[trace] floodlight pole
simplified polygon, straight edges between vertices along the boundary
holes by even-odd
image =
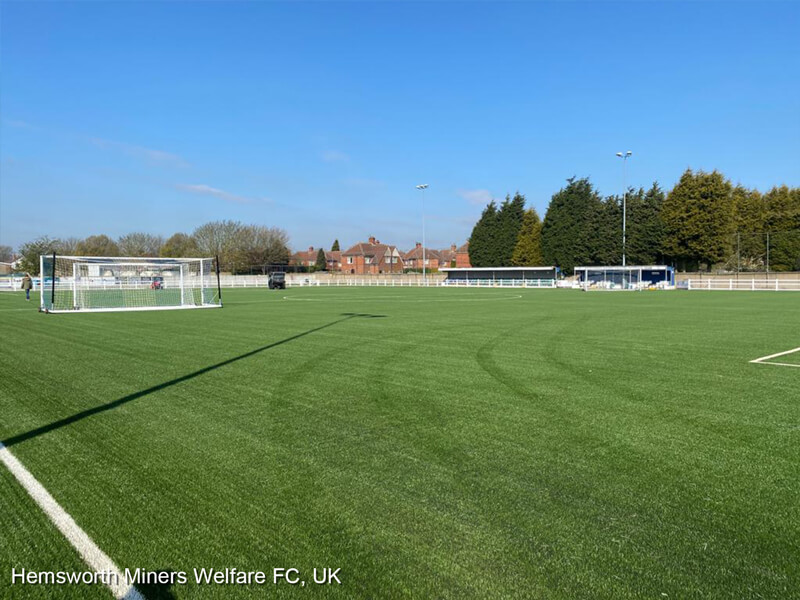
[[[632,154],[631,150],[624,153],[617,151],[616,156],[623,159],[623,221],[622,244],[622,267],[626,266],[626,198],[627,194],[626,173],[626,166],[627,160]]]
[[[426,285],[427,282],[426,277],[426,254],[425,243],[426,245],[425,236],[425,191],[429,186],[429,184],[421,184],[416,186],[416,190],[417,189],[422,191],[422,252],[423,274],[423,285]]]

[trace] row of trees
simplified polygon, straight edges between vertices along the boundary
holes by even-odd
[[[224,220],[210,222],[198,227],[191,234],[177,233],[165,240],[160,236],[139,232],[126,234],[115,240],[104,234],[90,236],[84,239],[71,238],[57,239],[44,236],[20,246],[20,263],[19,270],[39,274],[39,255],[55,253],[65,255],[89,256],[170,257],[219,257],[221,270],[235,273],[251,271],[253,267],[261,268],[265,273],[269,264],[287,264],[289,259],[288,234],[280,228]]]
[[[667,195],[656,182],[648,189],[629,189],[626,198],[626,260],[631,265],[672,264],[683,270],[713,269],[740,270],[800,270],[800,188],[776,187],[765,193],[734,185],[720,173],[687,170]],[[555,265],[570,273],[577,265],[616,265],[622,262],[622,197],[615,196],[602,197],[587,178],[570,178],[566,186],[553,195],[542,222],[533,209],[524,210],[525,197],[518,193],[508,198],[499,206],[493,201],[485,208],[470,237],[470,260],[473,266],[530,266]]]

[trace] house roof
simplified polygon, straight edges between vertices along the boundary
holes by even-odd
[[[423,247],[416,247],[405,253],[406,254],[402,257],[406,260],[422,260],[423,256]],[[440,255],[439,251],[428,248],[425,248],[425,259],[431,260],[435,259],[439,261]]]
[[[363,242],[359,242],[346,251],[341,253],[341,256],[366,256],[373,257],[378,256],[383,257],[386,253],[388,249],[390,251],[396,247],[380,243],[372,244]]]

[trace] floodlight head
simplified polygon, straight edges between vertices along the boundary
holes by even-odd
[[[616,156],[621,157],[623,156],[622,152],[618,152],[617,151]]]
[[[626,156],[631,156],[632,154],[632,152],[631,151],[627,151],[626,154]]]
[[[421,185],[417,185],[416,188],[417,189],[423,190],[429,187],[429,184],[419,184]]]

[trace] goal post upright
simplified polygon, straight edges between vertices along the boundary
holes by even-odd
[[[216,255],[215,261],[215,265],[217,284],[219,304],[221,308],[222,305],[222,299],[220,279],[220,272],[219,257],[220,256]]]
[[[51,311],[55,306],[55,289],[56,267],[56,259],[57,257],[56,252],[53,252],[52,260],[51,275]]]
[[[184,273],[184,269],[185,265],[181,264],[180,267],[180,281],[179,283],[180,287],[181,305],[185,305],[185,290]],[[202,277],[202,259],[200,263],[201,267],[201,279]]]

